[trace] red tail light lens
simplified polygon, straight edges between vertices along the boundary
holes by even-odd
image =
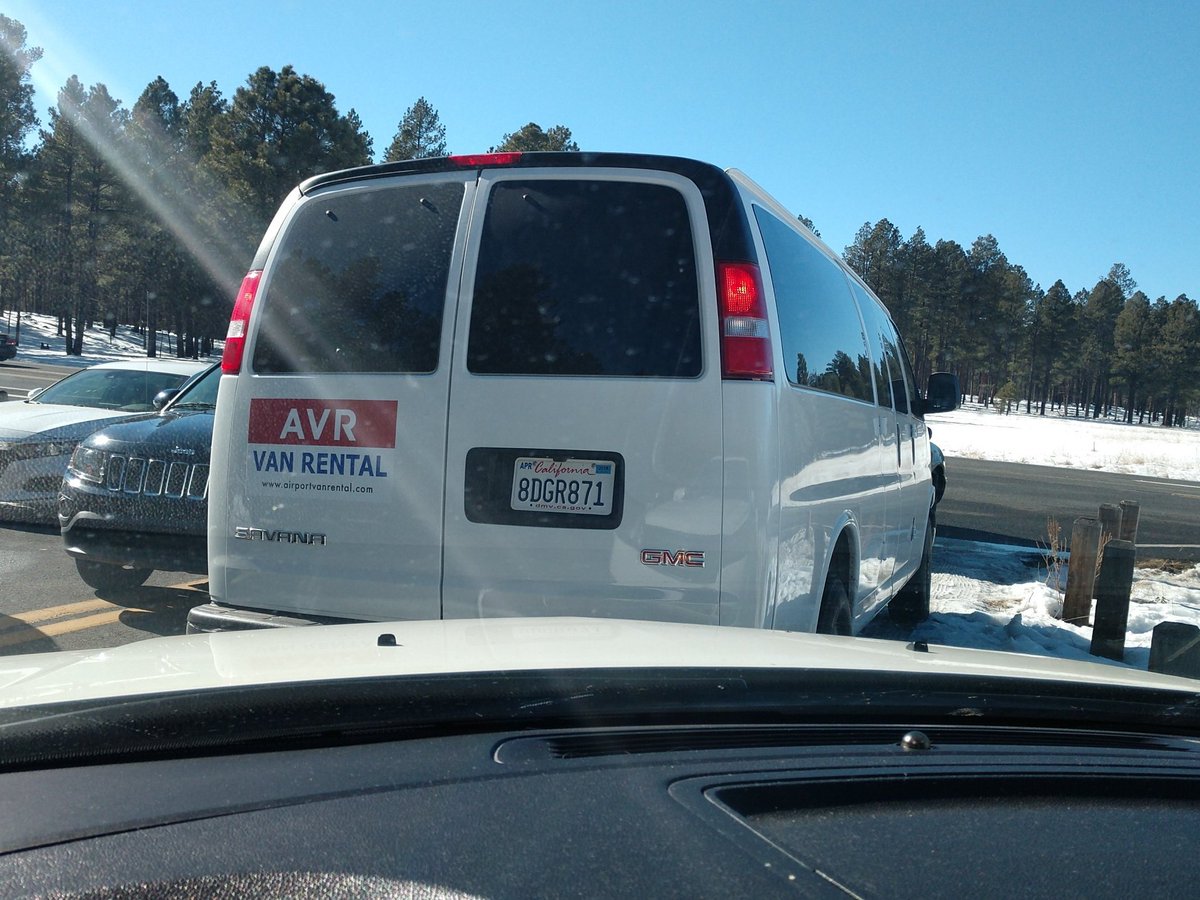
[[[773,380],[773,356],[760,273],[757,265],[737,262],[718,262],[717,269],[721,324],[722,375],[725,379]]]
[[[223,374],[239,374],[241,369],[248,324],[262,274],[262,270],[250,270],[243,279],[236,298],[225,342],[221,365]]]
[[[520,160],[522,152],[501,152],[495,153],[464,155],[455,155],[447,158],[454,164],[465,168],[471,168],[510,165]]]

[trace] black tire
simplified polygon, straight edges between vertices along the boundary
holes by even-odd
[[[75,563],[80,577],[91,587],[97,590],[114,590],[131,589],[142,585],[152,573],[153,569],[137,568],[125,568],[117,565],[80,559],[76,559]]]
[[[917,570],[907,583],[889,603],[889,614],[892,620],[902,625],[913,626],[927,619],[930,613],[932,556],[936,529],[934,516],[931,512],[927,526],[921,562]]]
[[[823,594],[817,625],[817,633],[849,636],[852,632],[852,610],[848,592],[840,576],[831,574],[827,579]]]

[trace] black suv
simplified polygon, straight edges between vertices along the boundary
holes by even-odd
[[[92,434],[76,447],[60,490],[58,515],[66,552],[74,558],[80,575],[87,584],[99,590],[137,587],[155,570],[207,573],[206,534],[208,476],[213,414],[220,377],[219,365],[212,366],[178,392],[163,391],[154,401],[161,411],[158,417],[111,426]]]
[[[5,361],[14,358],[18,349],[18,344],[15,338],[7,333],[0,333],[0,361]]]

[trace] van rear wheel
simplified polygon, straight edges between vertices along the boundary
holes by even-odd
[[[83,581],[96,590],[114,590],[131,589],[142,585],[152,573],[153,569],[139,568],[125,568],[113,564],[93,562],[89,560],[77,559],[75,561],[78,572]]]
[[[817,633],[850,636],[852,628],[852,611],[848,592],[840,577],[831,574],[827,580],[823,594],[817,625]]]
[[[913,626],[927,619],[930,613],[931,591],[931,569],[935,530],[935,517],[931,511],[927,525],[922,557],[920,565],[908,582],[888,604],[889,617],[900,625]]]

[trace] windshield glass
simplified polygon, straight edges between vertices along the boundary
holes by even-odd
[[[220,366],[210,369],[194,381],[171,402],[171,408],[190,407],[215,407],[220,380]]]
[[[11,0],[0,20],[0,707],[45,653],[126,651],[152,674],[95,679],[106,690],[157,690],[176,662],[148,665],[135,648],[230,648],[226,630],[307,643],[259,666],[221,657],[213,671],[319,677],[352,660],[373,676],[376,652],[329,652],[336,626],[367,623],[403,646],[405,626],[503,620],[520,663],[653,662],[600,638],[630,623],[712,630],[713,659],[756,659],[741,641],[819,637],[840,652],[795,655],[853,669],[902,666],[915,647],[981,653],[1009,677],[1068,669],[1078,681],[1200,675],[1200,505],[1200,263],[1195,244],[1198,7],[867,5],[818,4],[583,6],[344,6],[337,16],[277,0],[212,10],[132,0],[119,5]],[[672,663],[685,668],[692,632],[655,631]],[[207,413],[154,416],[153,398],[211,367],[166,407]]]
[[[186,380],[187,375],[149,371],[112,369],[91,369],[76,373],[40,393],[34,402],[42,404],[56,404],[107,409],[138,410],[153,409],[152,401],[155,395],[162,390],[177,387]]]

